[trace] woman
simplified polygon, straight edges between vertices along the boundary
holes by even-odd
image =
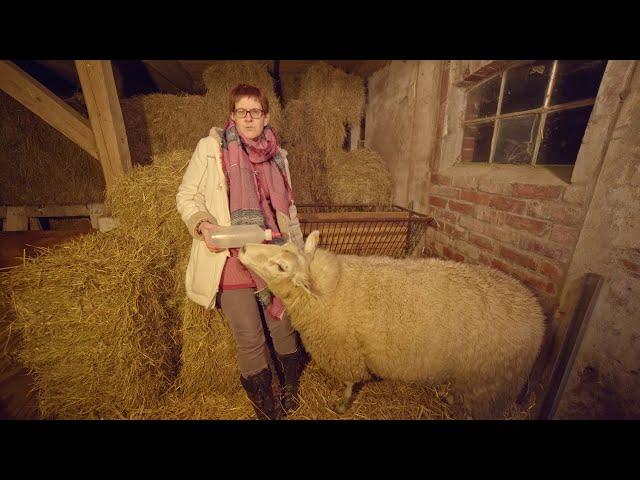
[[[224,129],[212,128],[208,136],[200,140],[187,168],[176,196],[177,208],[190,233],[194,237],[185,281],[187,297],[206,308],[220,306],[230,324],[236,341],[241,383],[253,405],[259,419],[278,419],[282,409],[290,411],[298,406],[298,385],[304,362],[304,353],[297,343],[296,336],[278,298],[272,299],[262,280],[244,267],[237,258],[238,249],[218,249],[211,243],[210,234],[220,226],[254,224],[281,233],[283,238],[302,246],[302,237],[292,197],[290,177],[285,150],[281,149],[269,122],[269,101],[260,89],[250,85],[240,84],[231,91],[229,107],[230,115]],[[282,366],[285,381],[281,399],[274,398],[269,358],[256,298],[260,298],[272,340]]]

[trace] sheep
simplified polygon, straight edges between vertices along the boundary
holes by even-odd
[[[464,399],[465,406],[474,418],[497,418],[524,387],[541,347],[545,327],[542,308],[532,293],[516,279],[489,267],[430,258],[391,259],[387,257],[340,255],[318,248],[319,232],[314,230],[309,236],[302,250],[290,242],[283,245],[248,244],[240,250],[239,260],[264,280],[271,291],[281,298],[306,350],[323,371],[344,383],[346,389],[333,410],[343,414],[350,404],[354,385],[376,378],[433,384],[451,383]]]

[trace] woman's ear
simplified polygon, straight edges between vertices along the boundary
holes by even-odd
[[[270,120],[270,116],[268,112],[265,116],[264,124],[265,128],[268,124]]]

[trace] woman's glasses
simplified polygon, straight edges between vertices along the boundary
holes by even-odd
[[[263,110],[255,108],[253,109],[248,110],[240,108],[235,110],[234,113],[237,117],[241,118],[245,118],[248,112],[250,114],[252,119],[258,119],[262,117],[264,113]]]

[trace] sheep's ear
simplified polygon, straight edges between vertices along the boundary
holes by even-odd
[[[313,256],[319,242],[319,230],[314,230],[307,238],[305,243],[304,250],[305,253]]]

